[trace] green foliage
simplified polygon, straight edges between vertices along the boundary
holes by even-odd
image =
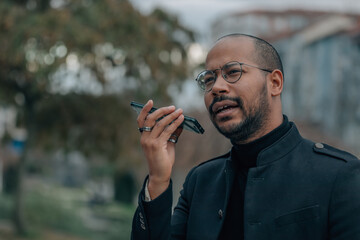
[[[144,101],[149,98],[154,99],[159,106],[169,102],[170,98],[167,93],[168,85],[183,81],[188,73],[185,45],[194,41],[193,33],[180,25],[176,18],[158,9],[148,16],[141,15],[127,0],[75,0],[61,1],[39,0],[5,0],[0,2],[0,105],[13,106],[17,109],[16,127],[27,130],[26,144],[19,161],[17,179],[18,186],[15,201],[15,224],[19,233],[25,233],[26,229],[22,212],[25,198],[22,194],[22,179],[29,153],[34,152],[54,151],[59,149],[70,151],[75,149],[84,153],[90,159],[110,160],[117,168],[132,169],[143,155],[138,151],[138,134],[136,127],[135,114],[131,112],[129,104],[131,100]],[[64,230],[75,231],[72,227],[79,225],[76,219],[70,220],[67,212],[56,208],[57,204],[51,205],[33,196],[29,200],[36,212],[41,211],[46,217],[37,219],[30,209],[30,222],[55,225],[55,216],[70,224],[56,227]],[[10,139],[16,137],[8,128]],[[46,206],[52,209],[47,216]]]
[[[79,216],[75,213],[76,206],[67,205],[67,203],[60,201],[59,196],[46,196],[38,192],[33,192],[27,197],[26,206],[26,215],[29,223],[31,221],[31,225],[37,229],[46,227],[47,228],[55,229],[60,231],[72,233],[77,234],[84,234],[86,230]]]
[[[30,236],[39,235],[42,230],[49,229],[70,233],[75,235],[84,236],[88,231],[75,211],[77,206],[64,207],[64,203],[57,197],[44,196],[44,195],[38,192],[31,192],[27,197],[25,204],[25,214],[27,219],[30,223]],[[0,219],[11,219],[12,217],[13,202],[11,197],[7,195],[0,195],[1,210]]]
[[[193,33],[182,26],[177,19],[160,10],[156,10],[148,16],[141,15],[128,1],[122,0],[87,1],[71,0],[56,8],[51,8],[48,1],[39,0],[35,1],[0,1],[0,8],[0,65],[0,104],[14,104],[23,117],[18,121],[21,126],[27,127],[32,124],[36,137],[30,136],[31,145],[50,150],[56,148],[79,149],[87,154],[102,153],[114,160],[134,155],[129,150],[134,141],[135,115],[130,112],[129,104],[131,100],[144,101],[150,97],[156,100],[159,105],[170,101],[166,91],[169,85],[183,80],[187,76],[188,70],[186,59],[185,45],[193,41]],[[77,87],[67,88],[66,80]],[[23,102],[18,102],[19,96],[23,98]],[[33,118],[26,117],[31,113]]]
[[[41,239],[44,232],[52,231],[65,233],[72,236],[76,236],[91,240],[101,240],[130,239],[131,222],[134,211],[134,207],[115,203],[109,203],[105,205],[91,206],[84,201],[84,192],[76,190],[71,190],[53,186],[47,190],[42,187],[38,186],[37,190],[32,190],[28,192],[25,204],[25,215],[29,225],[30,232],[27,236],[31,239]],[[0,221],[11,219],[13,203],[12,198],[6,195],[0,195]],[[104,227],[98,229],[94,229],[85,223],[93,221]]]
[[[102,232],[93,238],[94,240],[98,239],[111,240],[126,239],[130,239],[132,219],[135,210],[134,206],[115,203],[103,206],[98,206],[91,208],[94,214],[97,218],[102,219],[107,222],[107,230]]]
[[[11,212],[13,205],[12,207],[13,203],[11,197],[8,195],[0,195],[0,219],[4,220],[5,219],[11,219],[12,215],[12,210]]]

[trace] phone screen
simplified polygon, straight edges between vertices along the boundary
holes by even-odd
[[[183,129],[194,132],[199,134],[203,134],[205,130],[202,127],[196,119],[191,117],[185,116],[184,119],[184,121],[181,126],[183,127]],[[131,101],[131,107],[139,114],[142,109],[144,105],[136,102]],[[156,111],[154,110],[158,109],[153,107],[150,111],[150,113]]]

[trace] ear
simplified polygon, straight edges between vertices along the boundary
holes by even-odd
[[[277,69],[276,69],[268,76],[269,78],[269,90],[271,94],[272,97],[280,95],[283,89],[283,75],[281,71]]]

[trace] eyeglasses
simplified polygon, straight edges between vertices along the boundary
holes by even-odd
[[[200,88],[206,92],[212,91],[211,90],[215,83],[217,78],[216,71],[221,70],[221,74],[224,79],[229,83],[234,83],[238,81],[241,77],[243,72],[242,67],[243,65],[256,68],[263,71],[271,73],[273,71],[271,70],[270,70],[247,64],[238,62],[236,61],[232,61],[227,63],[222,67],[218,69],[210,70],[205,70],[200,73],[197,77],[196,80]]]

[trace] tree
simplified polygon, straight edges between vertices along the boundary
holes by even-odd
[[[27,129],[27,141],[18,165],[18,181],[14,222],[18,232],[22,234],[26,233],[26,229],[23,211],[23,178],[27,159],[29,155],[29,149],[36,147],[45,150],[58,148],[78,149],[89,155],[94,154],[101,154],[114,161],[122,159],[134,160],[137,156],[130,146],[136,142],[131,130],[135,125],[133,118],[129,118],[130,112],[129,103],[131,99],[142,101],[151,96],[161,103],[167,102],[170,98],[167,93],[167,87],[184,79],[188,73],[188,67],[186,63],[186,45],[194,40],[194,34],[182,26],[176,18],[158,9],[148,16],[144,16],[134,9],[128,1],[124,0],[83,1],[79,0],[59,1],[41,0],[7,0],[0,3],[0,70],[0,103],[16,106],[18,113],[18,126]]]

